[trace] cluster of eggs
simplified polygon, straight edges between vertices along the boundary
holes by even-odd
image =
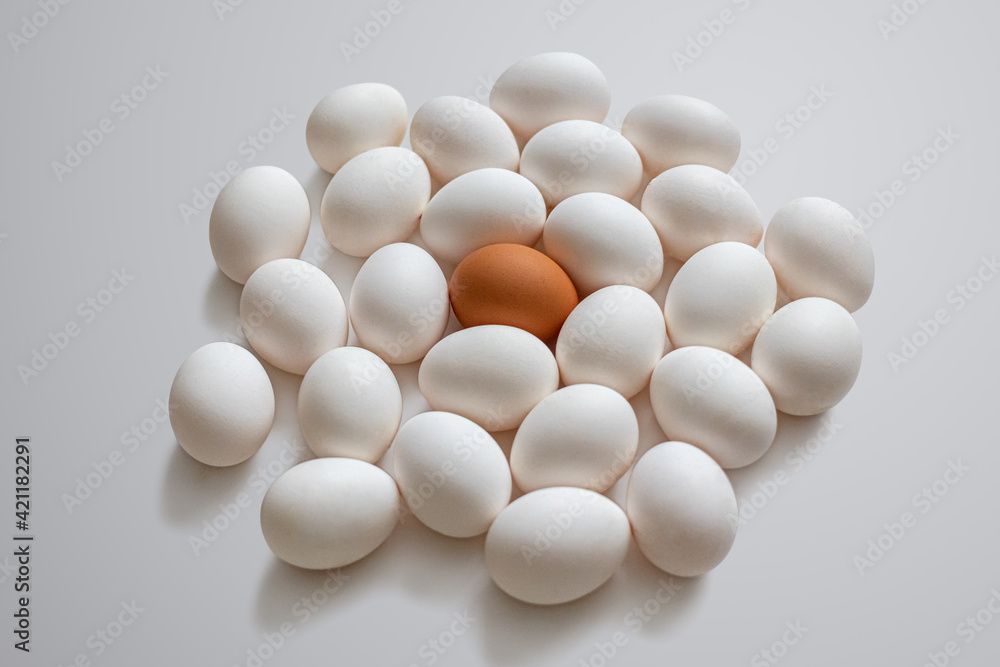
[[[485,534],[485,563],[497,586],[518,599],[539,604],[563,603],[594,591],[618,569],[633,538],[653,565],[678,576],[697,576],[717,566],[731,549],[737,528],[737,501],[725,471],[759,460],[775,438],[778,412],[812,416],[843,399],[859,373],[862,339],[851,313],[867,301],[875,278],[871,245],[850,212],[825,198],[801,198],[779,208],[766,228],[751,196],[728,174],[740,152],[739,130],[723,112],[705,101],[674,95],[652,97],[630,110],[619,133],[603,124],[611,103],[608,82],[592,61],[572,53],[546,53],[517,62],[497,79],[487,106],[458,96],[432,99],[417,110],[409,124],[411,150],[401,147],[408,125],[404,98],[388,85],[368,83],[343,87],[321,100],[308,120],[305,139],[316,164],[333,174],[319,207],[323,231],[333,248],[365,260],[346,301],[326,272],[300,259],[312,219],[309,198],[294,177],[278,167],[253,167],[236,176],[220,192],[210,218],[210,244],[220,270],[243,286],[239,314],[248,343],[259,356],[283,371],[303,375],[296,405],[302,434],[316,457],[280,475],[263,498],[262,535],[276,556],[300,568],[338,568],[368,555],[389,536],[404,508],[433,530],[456,539]],[[170,419],[180,446],[197,460],[217,467],[240,463],[258,451],[272,427],[276,403],[268,375],[253,353],[232,343],[212,343],[194,351],[177,372],[170,394]],[[418,386],[432,409],[401,423],[402,394],[390,365],[420,361]],[[648,386],[655,418],[669,439],[636,458],[640,431],[630,399]],[[649,293],[663,277],[665,256],[680,263],[661,308]],[[631,469],[624,508],[602,495]],[[517,428],[508,458],[491,434]],[[392,476],[376,465],[391,448]],[[463,328],[444,336],[452,311]],[[360,346],[346,346],[351,325]],[[525,494],[511,502],[514,484]]]

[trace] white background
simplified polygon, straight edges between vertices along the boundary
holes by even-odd
[[[543,2],[468,3],[402,0],[401,10],[349,63],[340,49],[388,2],[246,2],[221,17],[211,3],[69,2],[24,42],[11,43],[40,5],[19,0],[0,9],[4,171],[0,247],[3,369],[0,408],[0,618],[0,664],[68,665],[81,654],[94,665],[241,665],[286,620],[295,628],[266,665],[599,665],[616,631],[626,640],[607,664],[769,665],[758,652],[781,641],[788,621],[809,629],[780,659],[786,665],[921,665],[953,639],[959,651],[950,664],[986,667],[1000,655],[1000,620],[970,635],[957,626],[984,607],[1000,584],[996,420],[1000,281],[975,282],[983,260],[1000,250],[995,201],[1000,6],[983,0],[906,2],[915,13],[890,34],[878,27],[894,11],[891,1],[611,2]],[[343,570],[341,588],[304,622],[293,605],[322,586],[324,575],[292,569],[273,558],[259,532],[260,472],[299,437],[295,421],[297,378],[268,367],[278,398],[277,424],[260,453],[244,466],[212,470],[183,455],[158,409],[182,360],[196,347],[236,335],[239,287],[217,272],[207,243],[208,208],[185,219],[181,212],[227,163],[281,165],[304,183],[316,213],[327,179],[311,161],[303,140],[306,117],[321,96],[349,82],[384,81],[401,90],[411,111],[438,94],[483,95],[483,86],[522,56],[553,50],[576,50],[599,64],[613,87],[609,124],[617,125],[632,105],[654,94],[679,93],[706,98],[729,113],[743,131],[742,168],[769,136],[780,146],[745,183],[767,219],[790,198],[827,196],[855,211],[872,207],[897,178],[902,192],[868,227],[878,263],[875,293],[857,316],[866,353],[857,386],[826,419],[782,419],[778,440],[764,460],[731,476],[742,501],[781,471],[788,479],[741,529],[729,558],[715,571],[689,582],[639,624],[633,609],[653,599],[663,577],[633,549],[621,571],[599,592],[566,606],[539,609],[518,603],[494,588],[483,566],[482,539],[446,540],[409,518],[373,556]],[[13,576],[13,441],[24,434],[32,438],[32,654],[12,649]],[[51,164],[107,117],[115,129],[70,173],[58,178]],[[861,572],[854,559],[908,510],[917,520],[880,560]],[[243,492],[251,504],[198,556],[188,541]],[[23,380],[17,368],[72,322],[81,329],[38,375]],[[275,107],[295,115],[290,125],[251,160],[240,144],[266,126]],[[122,464],[71,512],[64,498],[116,451]],[[958,461],[970,470],[925,512],[912,499]],[[169,74],[126,118],[114,101],[140,83],[148,66]],[[947,319],[907,363],[893,367],[889,359],[940,309]],[[674,60],[726,8],[734,19],[681,69]],[[92,319],[78,304],[100,296],[117,269],[135,277]],[[110,646],[95,638],[133,600],[143,611]],[[319,262],[346,295],[359,261],[337,256]],[[959,137],[924,171],[910,164],[948,127]],[[642,451],[662,439],[643,393],[632,401],[641,415]],[[395,369],[407,396],[404,418],[427,408],[416,392],[415,367]],[[475,619],[442,655],[429,648],[431,640],[446,642],[456,613]],[[324,256],[316,218],[303,257]],[[814,85],[832,92],[828,100],[803,110]],[[132,427],[152,432],[132,448],[122,438]],[[792,452],[818,436],[807,463]],[[790,134],[781,119],[797,112],[804,121]],[[953,290],[965,284],[980,290],[969,300]]]

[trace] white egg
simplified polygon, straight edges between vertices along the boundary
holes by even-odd
[[[765,254],[772,265],[779,285],[792,300],[807,297],[822,297],[835,301],[850,312],[856,311],[866,303],[872,292],[875,275],[873,250],[865,231],[849,211],[833,201],[816,197],[807,197],[794,200],[779,208],[769,223],[764,240]]]
[[[512,65],[497,78],[490,93],[490,107],[500,115],[518,136],[529,138],[543,128],[560,121],[577,119],[603,123],[610,107],[611,97],[609,85],[604,75],[592,61],[576,53],[564,52],[549,52],[531,56]]]
[[[400,389],[393,373],[383,360],[372,353],[359,347],[342,347],[327,352],[313,363],[304,376],[299,389],[297,407],[300,428],[310,449],[319,457],[350,457],[373,463],[381,459],[390,446],[401,420],[402,400]]]
[[[416,110],[410,125],[410,142],[413,149],[426,163],[433,178],[442,185],[467,172],[491,167],[517,171],[519,162],[519,152],[516,139],[504,120],[494,111],[476,101],[456,96],[445,96],[432,99]]]
[[[265,494],[261,508],[261,529],[266,542],[274,554],[290,564],[307,569],[330,569],[345,566],[367,556],[386,540],[396,525],[400,509],[399,493],[395,482],[386,472],[367,462],[349,458],[321,458],[307,461],[294,466],[278,477]]]
[[[428,527],[447,536],[463,538],[485,533],[495,518],[510,500],[513,485],[506,457],[494,439],[477,424],[461,416],[445,412],[424,412],[410,419],[400,428],[393,445],[393,471],[403,497],[412,513]]]
[[[361,346],[377,354],[389,363],[406,364],[420,359],[443,337],[450,313],[450,306],[447,282],[437,262],[422,248],[408,243],[394,243],[379,249],[372,254],[360,269],[353,284],[349,300],[351,321]]]
[[[271,166],[256,166],[239,173],[223,187],[213,206],[209,224],[209,241],[216,262],[222,272],[237,283],[244,284],[252,273],[266,262],[281,258],[298,258],[306,243],[311,217],[310,203],[304,190],[297,180],[285,170]]]
[[[275,399],[269,376],[254,355],[239,345],[225,342],[214,342],[195,350],[183,363],[176,374],[169,393],[169,418],[175,437],[183,450],[200,462],[214,466],[229,466],[243,462],[258,451],[270,432],[275,414]]]
[[[416,231],[422,213],[430,198],[430,177],[426,166],[417,154],[402,147],[383,147],[367,151],[349,160],[332,178],[321,201],[320,216],[324,233],[333,247],[347,255],[366,258],[379,248],[392,243],[404,241]]]
[[[433,254],[444,262],[456,264],[473,251],[485,246],[501,243],[513,243],[533,247],[541,236],[545,221],[546,209],[544,199],[534,184],[520,174],[506,169],[487,168],[468,172],[448,182],[431,198],[420,221],[420,231],[422,239]]]
[[[635,149],[620,133],[602,124],[586,120],[567,120],[550,125],[536,133],[525,145],[521,157],[520,172],[539,188],[548,206],[554,206],[568,197],[585,192],[602,192],[629,200],[637,193],[642,181],[642,162]]]
[[[685,442],[665,442],[651,448],[637,462],[630,477],[627,494],[626,509],[636,541],[642,552],[657,568],[678,576],[691,577],[706,573],[722,562],[734,543],[739,521],[737,502],[733,489],[724,471],[705,452]]]
[[[578,384],[563,388],[544,398],[527,416],[516,433],[511,449],[510,461],[511,471],[519,488],[527,492],[554,486],[574,486],[602,492],[611,487],[631,465],[637,451],[639,431],[636,415],[628,401],[612,389],[596,384]]]
[[[859,375],[862,356],[862,338],[856,322],[848,311],[835,302],[820,297],[807,297],[790,303],[779,309],[763,325],[754,343],[751,358],[751,366],[770,391],[777,409],[788,414],[802,416],[818,414],[838,404],[850,390]]]
[[[540,339],[521,329],[502,325],[483,325],[460,330],[445,337],[428,352],[419,369],[418,382],[421,391],[433,409],[455,413],[468,418],[490,431],[503,431],[517,427],[536,404],[558,388],[559,370],[551,351]]]
[[[638,104],[630,110],[623,121],[622,134],[635,146],[642,158],[645,170],[653,176],[678,166],[688,164],[705,165],[727,173],[735,164],[740,152],[741,140],[738,128],[726,114],[709,102],[681,95],[663,95],[650,98]]]
[[[714,348],[691,346],[670,351],[657,365],[650,380],[650,398],[656,420],[668,438],[687,442],[704,450],[723,468],[738,468],[748,465],[762,457],[774,441],[777,425],[776,409],[767,388],[748,366],[733,356]]]
[[[773,270],[763,255],[751,246],[737,242],[723,242],[708,246],[699,251],[683,264],[671,282],[666,296],[664,310],[669,338],[674,347],[701,345],[712,347],[737,355],[751,344],[761,326],[774,311],[777,295],[777,286]]]
[[[335,284],[323,271],[313,265],[299,259],[279,259],[267,263],[255,271],[244,287],[240,301],[240,315],[243,332],[251,346],[267,361],[282,370],[301,375],[324,353],[346,344],[348,333],[348,318],[345,303]]]
[[[651,181],[642,195],[641,209],[657,231],[666,254],[683,262],[708,245],[725,241],[737,241],[756,247],[763,236],[763,220],[756,205],[748,193],[727,174],[711,167],[699,165],[683,165],[665,171]]]
[[[393,87],[380,83],[360,83],[339,88],[320,100],[309,117],[306,126],[306,145],[315,162],[328,173],[336,173],[347,161],[364,152],[379,147],[400,146],[405,135],[407,124],[407,107],[402,95]]]
[[[559,203],[548,216],[543,233],[545,252],[565,270],[572,280],[581,296],[586,296],[601,288],[613,285],[630,285],[649,292],[660,282],[663,269],[663,250],[656,231],[641,212],[625,200],[605,193],[591,192],[572,196]]]
[[[543,605],[560,604],[577,599],[595,590],[609,580],[622,563],[629,547],[631,533],[628,518],[619,506],[604,496],[588,490],[568,487],[552,487],[531,492],[517,499],[500,513],[488,532],[485,545],[485,560],[492,579],[503,592],[525,602]]]
[[[630,398],[639,392],[648,384],[653,368],[662,356],[667,342],[663,313],[651,296],[638,288],[629,286],[609,286],[595,292],[580,302],[565,321],[558,337],[555,352],[563,382],[568,385],[584,383],[600,384],[615,390],[626,398]]]

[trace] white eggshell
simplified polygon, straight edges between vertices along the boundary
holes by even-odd
[[[303,377],[299,390],[297,407],[300,428],[310,449],[319,457],[350,457],[373,463],[381,459],[390,446],[401,420],[402,400],[400,389],[393,373],[383,360],[372,353],[359,347],[342,347],[327,352],[313,363]]]
[[[592,61],[576,53],[564,52],[549,52],[531,56],[512,65],[498,77],[490,93],[490,107],[500,115],[517,135],[527,139],[543,128],[560,121],[577,119],[603,123],[610,107],[611,97],[609,85],[604,75]]]
[[[517,142],[509,127],[496,112],[476,101],[456,96],[444,96],[432,99],[416,110],[410,125],[410,142],[413,149],[426,163],[434,179],[442,185],[463,174],[474,170],[491,167],[517,171],[519,162],[519,152]]]
[[[537,243],[542,233],[546,212],[544,199],[534,184],[516,172],[497,168],[485,168],[462,174],[445,185],[432,197],[423,214],[420,224],[421,237],[432,253],[444,262],[456,264],[473,251],[485,246],[500,243],[514,243],[531,247]]]
[[[559,604],[577,599],[595,590],[609,580],[623,561],[629,546],[631,533],[628,518],[619,506],[604,496],[585,489],[566,487],[552,487],[531,492],[517,499],[499,514],[488,532],[485,545],[485,560],[492,579],[505,593],[525,602],[542,605]]]
[[[209,224],[209,240],[213,255],[220,270],[237,283],[244,284],[252,273],[266,262],[281,258],[298,258],[306,243],[311,217],[310,203],[304,190],[297,180],[285,170],[272,166],[256,166],[239,173],[223,187],[213,206]]]
[[[600,384],[615,390],[626,398],[631,398],[647,385],[653,368],[662,356],[666,342],[666,331],[662,311],[650,295],[636,287],[626,286],[609,286],[595,292],[581,301],[565,321],[558,337],[555,352],[563,382],[568,385],[584,383]]]
[[[642,158],[646,171],[653,176],[678,166],[688,164],[705,165],[727,173],[735,164],[740,152],[741,140],[739,131],[734,122],[723,112],[709,102],[681,95],[663,95],[650,98],[638,104],[630,110],[623,121],[622,134],[635,146]]]
[[[225,342],[214,342],[195,350],[183,363],[176,374],[169,395],[169,418],[175,437],[182,448],[197,461],[214,466],[229,466],[243,462],[258,451],[270,432],[275,415],[275,398],[268,375],[254,355],[239,345]]]
[[[521,329],[502,325],[483,325],[460,330],[445,337],[428,352],[421,365],[418,377],[420,390],[433,409],[456,413],[468,418],[490,431],[503,431],[517,427],[536,404],[558,388],[559,372],[555,359],[547,346],[533,335]]]
[[[349,300],[351,321],[361,346],[377,354],[389,363],[398,364],[410,363],[424,357],[428,350],[442,338],[450,316],[450,305],[447,282],[437,262],[423,248],[407,243],[394,243],[379,249],[372,254],[360,269],[354,281]]]
[[[545,252],[565,270],[574,283],[580,295],[585,296],[610,285],[631,285],[648,292],[660,282],[663,269],[663,250],[656,231],[641,212],[625,200],[605,193],[593,192],[578,194],[565,199],[554,208],[546,220],[543,235]]]
[[[754,343],[751,358],[751,366],[770,391],[777,409],[788,414],[802,416],[818,414],[838,404],[850,390],[859,375],[862,355],[862,338],[856,322],[848,311],[835,302],[817,297],[807,297],[790,303],[779,309],[764,323]]]
[[[779,208],[769,223],[764,240],[764,251],[774,270],[779,284],[792,300],[807,297],[822,297],[835,301],[850,312],[856,311],[866,303],[872,292],[875,275],[873,250],[865,231],[849,211],[833,201],[816,197],[807,197],[794,200]]]
[[[349,458],[318,458],[295,465],[277,478],[265,494],[261,508],[261,529],[266,542],[274,554],[290,564],[307,569],[329,569],[348,565],[368,555],[386,540],[396,525],[400,508],[399,493],[395,482],[386,472],[367,462]]]
[[[413,417],[400,428],[393,445],[393,471],[403,497],[409,508],[419,520],[430,528],[447,536],[463,538],[485,533],[495,518],[510,500],[513,485],[506,457],[494,439],[477,424],[461,416],[445,412],[424,412]]]
[[[527,416],[516,433],[511,449],[510,467],[518,487],[527,492],[554,486],[574,486],[602,492],[611,487],[632,464],[638,447],[638,422],[632,407],[626,399],[610,388],[593,384],[578,384],[565,387],[544,398]]]
[[[365,258],[379,248],[392,243],[404,241],[416,231],[422,213],[430,198],[430,177],[426,166],[417,154],[402,147],[383,147],[367,151],[349,160],[332,178],[321,201],[320,216],[324,233],[333,247],[348,255]]]
[[[627,494],[626,509],[636,541],[642,552],[657,568],[678,576],[689,577],[705,574],[722,562],[734,543],[739,521],[737,502],[733,489],[724,471],[705,452],[685,442],[665,442],[651,448],[638,460],[631,474]]]
[[[324,353],[346,344],[348,333],[348,318],[345,303],[335,284],[322,270],[313,265],[299,259],[279,259],[267,263],[255,271],[244,287],[240,301],[240,314],[242,329],[249,343],[265,360],[282,370],[301,375]]]
[[[636,150],[620,133],[602,124],[586,120],[567,120],[550,125],[537,132],[525,145],[521,157],[520,172],[539,188],[548,206],[554,206],[568,197],[585,192],[603,192],[629,201],[636,193],[642,182],[642,162]]]
[[[658,232],[665,253],[683,262],[699,250],[712,244],[727,241],[741,242],[755,247],[760,243],[764,229],[761,214],[749,194],[727,174],[711,167],[699,165],[683,165],[668,170],[660,174],[649,183],[642,196],[641,209]]]
[[[723,468],[738,468],[748,465],[762,457],[774,440],[777,424],[776,409],[767,388],[748,366],[733,356],[715,348],[691,346],[670,351],[657,365],[650,380],[650,399],[657,422],[668,438],[687,442],[704,450]]]
[[[339,88],[320,100],[309,117],[306,126],[306,143],[309,151],[316,163],[327,172],[336,173],[347,161],[364,152],[379,147],[400,146],[405,135],[408,116],[405,102],[401,94],[393,87],[380,83],[360,83]]]
[[[740,242],[723,242],[708,246],[699,251],[683,264],[671,282],[665,300],[664,311],[669,339],[675,348],[691,345],[702,345],[717,348],[735,356],[749,347],[761,326],[774,311],[777,295],[777,286],[774,273],[765,257],[754,248]]]

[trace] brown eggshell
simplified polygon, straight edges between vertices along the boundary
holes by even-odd
[[[492,324],[506,325],[521,328],[544,340],[555,337],[565,320],[579,301],[576,289],[567,274],[551,259],[537,250],[519,244],[494,244],[479,249],[466,256],[457,266],[448,285],[452,306],[458,320],[465,327]]]

